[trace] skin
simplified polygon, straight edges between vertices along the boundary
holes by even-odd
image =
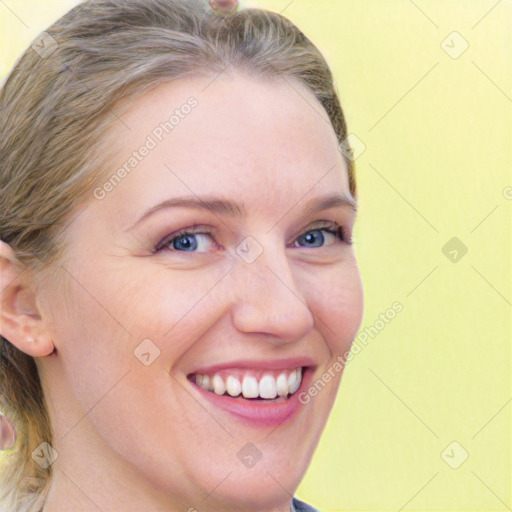
[[[229,14],[236,10],[238,4],[238,0],[210,0],[209,4],[212,8],[214,10],[221,14]]]
[[[182,510],[288,512],[292,495],[306,471],[336,397],[341,372],[291,420],[276,428],[260,428],[239,420],[202,398],[185,376],[203,365],[243,359],[259,360],[311,355],[317,365],[313,382],[350,348],[363,316],[363,289],[353,247],[322,230],[323,241],[305,242],[302,236],[322,221],[334,221],[352,231],[356,215],[350,207],[338,206],[305,216],[304,205],[309,200],[328,193],[349,193],[347,169],[326,113],[311,92],[301,85],[228,74],[217,78],[195,77],[162,84],[133,102],[122,118],[130,131],[118,122],[111,135],[117,151],[106,179],[125,162],[155,128],[192,95],[199,103],[102,201],[92,197],[75,215],[69,229],[70,243],[49,277],[36,282],[15,271],[16,260],[8,244],[0,243],[4,293],[2,297],[2,335],[35,358],[48,402],[55,436],[52,445],[59,455],[52,467],[54,479],[44,512],[113,510],[178,511]],[[145,211],[164,199],[193,194],[198,196],[215,195],[243,203],[248,217],[236,218],[183,208],[164,209],[129,229]],[[214,235],[197,235],[198,252],[171,250],[152,255],[152,249],[165,237],[195,223],[215,229]],[[237,255],[236,247],[248,236],[255,237],[264,252],[250,265]],[[161,350],[153,364],[144,367],[132,352],[147,337]],[[259,463],[247,469],[235,455],[249,441],[263,453]],[[37,338],[33,344],[25,340],[31,335]]]
[[[0,418],[0,450],[8,450],[12,449],[15,445],[16,439],[16,433],[14,425],[12,423],[6,416],[2,415]]]

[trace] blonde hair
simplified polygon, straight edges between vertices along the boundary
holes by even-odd
[[[340,145],[347,136],[345,119],[328,65],[318,50],[293,23],[281,15],[261,9],[242,9],[228,17],[214,13],[205,0],[88,0],[69,11],[42,34],[44,44],[34,44],[23,53],[0,90],[0,188],[0,238],[11,246],[23,266],[36,278],[54,266],[66,245],[67,223],[80,205],[91,199],[91,191],[107,169],[110,153],[106,135],[113,124],[121,122],[113,108],[122,99],[133,99],[162,82],[205,73],[213,77],[223,72],[228,64],[237,71],[267,77],[294,80],[308,87],[325,108]],[[0,409],[17,427],[17,443],[13,450],[4,453],[0,477],[0,510],[35,512],[42,508],[51,482],[51,466],[44,470],[33,461],[31,453],[42,442],[52,443],[52,430],[35,360],[1,337],[2,353],[0,368]],[[346,159],[350,192],[357,197],[353,161]]]

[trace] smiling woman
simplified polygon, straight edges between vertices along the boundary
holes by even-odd
[[[313,44],[286,17],[260,9],[241,9],[224,17],[201,0],[87,0],[51,26],[17,63],[0,92],[0,167],[1,363],[0,410],[8,419],[1,435],[14,441],[0,470],[1,510],[20,512],[181,510],[279,512],[315,510],[293,496],[308,467],[334,403],[343,372],[331,369],[350,348],[363,314],[363,289],[351,239],[357,208],[353,161],[347,157],[346,124],[328,65]],[[328,385],[307,402],[297,398],[329,372]],[[118,174],[133,157],[129,172]]]

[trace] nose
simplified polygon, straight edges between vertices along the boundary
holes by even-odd
[[[232,271],[232,277],[235,281],[233,303],[231,310],[232,320],[235,327],[242,332],[266,334],[282,342],[290,342],[304,337],[314,327],[314,317],[306,301],[293,276],[284,248],[277,247],[277,243],[263,245],[261,241],[262,237],[257,238],[264,250],[251,264],[240,258],[235,258],[235,267]]]

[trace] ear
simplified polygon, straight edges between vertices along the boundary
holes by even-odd
[[[28,270],[16,257],[11,247],[0,239],[0,334],[20,350],[33,357],[40,357],[48,355],[53,352],[54,348],[53,342],[46,331],[44,323],[36,304],[35,288],[30,280],[30,274]]]

